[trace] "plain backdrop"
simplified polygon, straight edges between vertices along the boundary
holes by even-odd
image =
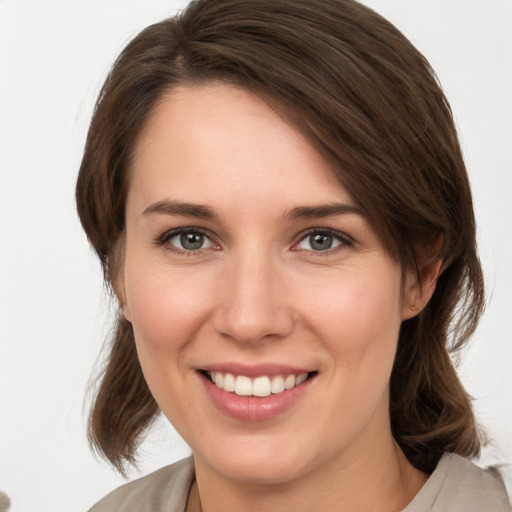
[[[124,480],[89,452],[85,435],[86,387],[109,329],[113,309],[102,287],[101,271],[80,229],[74,206],[74,185],[93,103],[111,63],[125,44],[144,26],[173,14],[186,1],[108,0],[83,1],[73,0],[0,0],[0,439],[0,489],[8,493],[13,501],[12,512],[82,512]],[[512,331],[510,325],[512,314],[512,0],[371,0],[365,1],[397,25],[432,62],[453,108],[474,190],[481,254],[487,280],[489,302],[484,318],[460,367],[460,375],[474,399],[478,416],[494,442],[484,453],[482,463],[512,461]],[[187,455],[189,450],[164,419],[141,448],[140,472],[132,471],[131,479]]]

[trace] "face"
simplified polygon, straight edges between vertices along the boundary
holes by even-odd
[[[118,291],[126,318],[132,323],[140,362],[148,384],[160,408],[191,447],[198,464],[228,478],[259,482],[285,482],[320,468],[362,457],[389,436],[388,387],[403,311],[401,270],[387,255],[364,214],[319,153],[258,97],[231,86],[213,84],[173,90],[159,103],[137,143],[126,210],[126,244]]]

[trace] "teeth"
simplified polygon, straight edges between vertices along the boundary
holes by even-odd
[[[292,388],[295,387],[296,382],[296,378],[295,375],[291,375],[287,376],[284,382],[285,389],[287,390]]]
[[[248,396],[252,395],[252,383],[250,378],[245,376],[237,376],[235,382],[235,394],[242,396]]]
[[[281,377],[280,375],[273,378],[271,384],[271,392],[275,394],[279,393],[285,390],[284,380],[282,376]]]
[[[240,396],[249,396],[266,397],[272,394],[278,394],[301,384],[306,381],[309,373],[304,373],[297,375],[291,374],[286,376],[278,375],[271,378],[267,376],[261,376],[254,379],[241,375],[235,377],[232,373],[212,372],[208,372],[208,374],[217,387],[229,392],[233,392]]]
[[[226,391],[230,392],[234,392],[235,390],[235,378],[232,374],[228,373],[226,374],[225,374],[222,388]]]
[[[262,397],[271,396],[271,383],[269,377],[264,376],[256,378],[253,382],[252,387],[252,394],[256,396]]]
[[[214,381],[217,386],[221,388],[223,388],[223,384],[224,378],[223,374],[220,372],[216,372],[215,375]]]
[[[295,385],[297,386],[303,383],[307,378],[308,374],[306,373],[302,373],[297,376],[296,379]]]

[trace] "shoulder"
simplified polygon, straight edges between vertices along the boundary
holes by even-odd
[[[403,512],[450,511],[478,512],[482,511],[505,512],[511,512],[510,503],[500,474],[492,468],[486,469],[480,468],[468,460],[455,454],[445,454],[440,461],[436,469],[415,498]]]
[[[171,512],[184,512],[190,488],[194,479],[194,470],[193,459],[190,457],[160,469],[148,475],[128,483],[118,488],[106,496],[91,508],[89,512],[158,512],[162,511]]]

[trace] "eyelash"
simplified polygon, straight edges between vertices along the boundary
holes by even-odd
[[[322,250],[310,250],[309,253],[319,257],[331,255],[354,246],[355,242],[353,239],[344,233],[328,228],[315,228],[309,228],[306,232],[301,233],[298,240],[292,247],[297,247],[298,245],[309,237],[316,234],[321,235],[327,235],[331,236],[339,241],[339,245],[333,248]],[[300,249],[291,249],[295,251],[300,251]]]
[[[154,244],[158,247],[165,247],[170,251],[179,255],[194,256],[206,250],[216,250],[220,247],[204,229],[193,227],[188,228],[178,228],[165,232],[156,239]],[[302,251],[296,247],[303,241],[315,234],[322,235],[329,235],[341,242],[336,247],[323,250],[309,250],[308,252],[317,256],[326,256],[354,246],[355,242],[353,239],[344,233],[328,228],[311,228],[300,234],[297,241],[293,243],[291,251]],[[198,234],[203,236],[210,241],[213,247],[202,248],[195,250],[182,250],[168,242],[173,238],[184,234]]]
[[[188,256],[193,256],[198,254],[211,248],[202,248],[195,250],[184,250],[172,245],[169,243],[172,238],[185,234],[197,234],[202,235],[212,243],[215,251],[218,246],[212,239],[208,232],[200,228],[191,227],[189,228],[179,228],[167,231],[156,239],[155,244],[158,247],[166,247],[166,249],[176,254]]]

